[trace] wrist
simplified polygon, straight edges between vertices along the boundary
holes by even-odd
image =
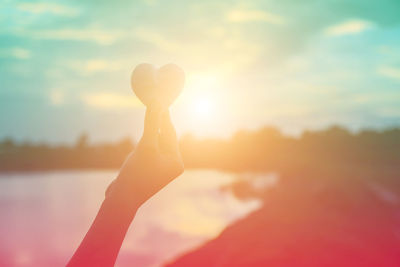
[[[121,181],[117,179],[114,184],[112,190],[106,194],[106,198],[105,201],[112,202],[114,206],[119,208],[127,212],[132,212],[136,213],[136,212],[140,207],[143,203],[144,201],[140,199],[139,194],[135,194],[130,188],[131,187],[124,184]]]

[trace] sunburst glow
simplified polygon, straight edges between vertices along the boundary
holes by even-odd
[[[194,112],[197,117],[206,118],[210,117],[213,113],[215,110],[214,111],[214,106],[211,99],[205,97],[197,100],[194,104]]]
[[[218,97],[218,92],[222,89],[216,75],[206,74],[202,74],[191,77],[188,83],[188,93],[186,98],[187,104],[187,108],[194,117],[206,121],[210,121],[216,115],[217,111]]]

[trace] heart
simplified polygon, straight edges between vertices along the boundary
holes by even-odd
[[[132,73],[131,80],[131,85],[134,92],[144,105],[149,106],[157,101],[159,103],[167,107],[171,105],[178,96],[184,87],[185,75],[181,68],[174,64],[167,64],[158,69],[151,64],[144,63],[137,66]]]

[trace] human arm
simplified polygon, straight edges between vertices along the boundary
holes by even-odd
[[[159,106],[154,106],[146,110],[144,130],[143,136],[135,149],[128,157],[115,180],[111,183],[106,192],[106,196],[93,223],[79,247],[71,259],[67,266],[113,266],[127,231],[139,207],[161,189],[183,172],[183,164],[179,151],[176,133],[170,118],[169,112]]]

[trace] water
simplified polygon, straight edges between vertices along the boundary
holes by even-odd
[[[0,174],[0,266],[64,266],[79,244],[95,216],[104,196],[104,190],[116,175],[114,171],[65,171],[57,172],[10,174]],[[218,190],[222,186],[228,184],[236,178],[234,174],[208,170],[191,170],[186,172],[144,205],[137,214],[121,249],[116,266],[159,266],[166,262],[216,236],[229,224],[259,207],[260,203],[254,200],[244,202],[237,199],[229,192]]]

